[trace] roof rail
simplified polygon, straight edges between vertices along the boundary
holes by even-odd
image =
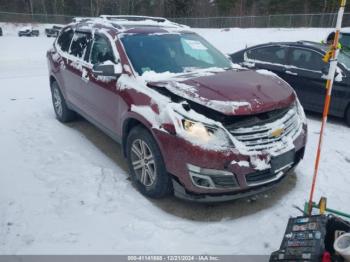
[[[151,27],[170,28],[185,29],[189,29],[189,27],[185,25],[179,24],[172,22],[165,18],[159,17],[140,16],[118,15],[102,15],[98,17],[73,17],[73,23],[77,23],[83,26],[83,23],[99,23],[109,27],[112,27],[118,29],[122,29],[142,27]]]
[[[104,19],[110,20],[114,20],[133,21],[138,21],[151,20],[157,22],[170,22],[168,19],[160,17],[142,16],[124,15],[101,15],[100,17]]]
[[[172,22],[169,20],[165,18],[161,17],[141,16],[125,15],[102,15],[98,18],[105,20],[107,20],[115,25],[117,25],[122,27],[129,26],[154,26],[167,27],[184,28],[188,28],[188,26]]]

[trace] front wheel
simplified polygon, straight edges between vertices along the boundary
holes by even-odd
[[[161,198],[171,193],[172,187],[171,179],[166,170],[164,162],[160,151],[156,142],[150,133],[144,128],[140,126],[137,126],[130,131],[127,140],[127,150],[128,164],[132,180],[136,185],[138,189],[143,195],[154,198]]]

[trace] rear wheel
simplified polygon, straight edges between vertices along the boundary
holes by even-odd
[[[137,126],[130,131],[127,140],[127,150],[128,164],[132,180],[136,185],[139,191],[146,196],[154,198],[161,198],[171,193],[172,187],[171,179],[166,170],[162,156],[157,144],[151,134],[144,128],[140,126]]]
[[[51,86],[52,100],[56,116],[59,121],[64,123],[67,122],[74,120],[76,117],[76,113],[68,108],[65,100],[56,81],[54,82],[53,82]]]

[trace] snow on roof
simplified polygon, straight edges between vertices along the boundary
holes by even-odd
[[[100,15],[100,17],[105,19],[112,20],[119,19],[121,20],[134,21],[151,20],[159,22],[161,22],[170,21],[165,18],[159,17],[144,16],[126,15]]]
[[[140,16],[117,15],[116,16],[112,15],[111,15],[102,15],[99,17],[105,20],[108,20],[114,24],[117,24],[125,28],[136,27],[142,26],[143,27],[149,26],[150,27],[160,27],[181,28],[190,28],[187,26],[183,25],[172,22],[165,18],[160,17]]]
[[[177,33],[182,30],[190,31],[188,26],[183,25],[172,22],[164,18],[155,17],[139,16],[113,16],[103,15],[99,17],[73,19],[71,25],[75,24],[79,29],[83,30],[90,29],[94,26],[102,26],[108,29],[116,29],[120,32],[127,33]]]

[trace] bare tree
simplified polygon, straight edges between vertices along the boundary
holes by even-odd
[[[260,15],[294,13],[306,13],[304,12],[318,13],[335,12],[339,5],[339,0],[241,0],[10,0],[0,0],[0,10],[3,11],[28,13],[32,14],[38,12],[49,14],[59,14],[83,16],[95,16],[103,13],[153,15],[171,17],[219,16],[250,15]],[[350,9],[350,4],[346,10]]]

